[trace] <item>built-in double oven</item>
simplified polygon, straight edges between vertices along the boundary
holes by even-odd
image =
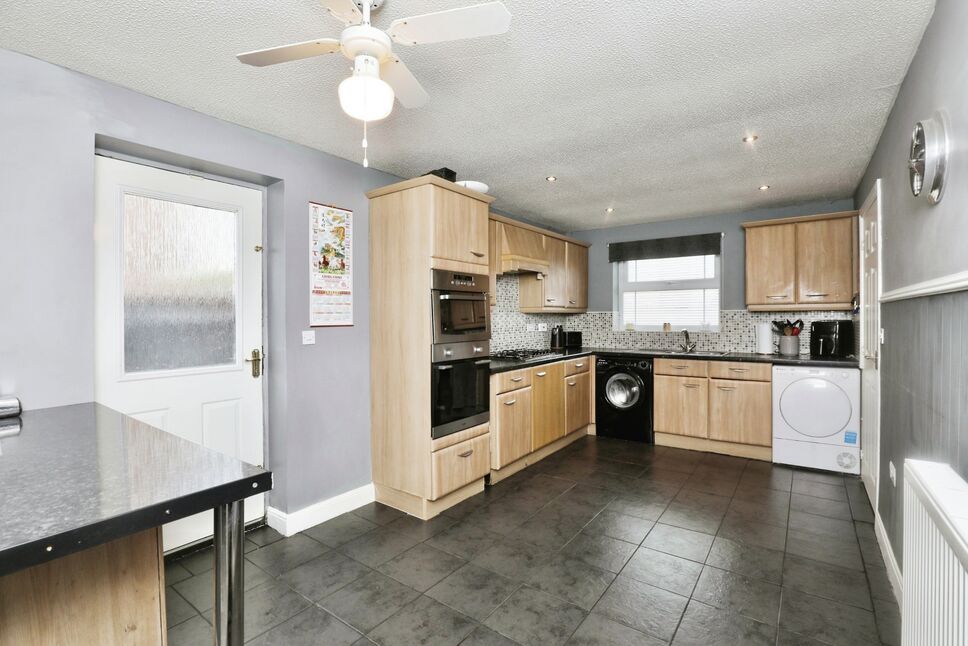
[[[489,404],[490,365],[489,354],[490,326],[487,289],[489,276],[433,269],[431,300],[433,327],[433,344],[431,353],[432,437],[439,438],[487,422],[489,418]]]

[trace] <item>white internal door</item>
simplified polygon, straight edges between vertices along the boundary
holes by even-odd
[[[880,201],[881,181],[879,178],[860,211],[861,278],[860,309],[860,354],[862,410],[861,431],[861,449],[862,453],[861,476],[875,510],[877,505],[879,462],[879,421],[880,387],[879,358],[881,342],[880,309],[881,283],[880,262],[880,242],[881,228]]]
[[[95,168],[95,301],[97,321],[95,339],[95,400],[171,433],[252,464],[263,464],[263,396],[261,363],[250,359],[262,356],[262,191],[118,160],[97,156]],[[209,511],[164,526],[164,549],[170,550],[205,538],[213,534],[213,514]],[[265,512],[262,494],[245,501],[245,521],[261,518]]]

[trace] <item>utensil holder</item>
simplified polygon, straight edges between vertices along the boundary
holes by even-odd
[[[779,354],[786,356],[798,356],[800,351],[800,341],[799,336],[779,336]]]

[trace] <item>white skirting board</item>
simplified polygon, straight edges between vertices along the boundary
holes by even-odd
[[[290,536],[374,501],[375,497],[374,486],[370,483],[288,514],[270,506],[267,509],[266,521],[268,525],[285,536]]]
[[[880,549],[886,565],[887,574],[899,606],[903,607],[902,594],[903,596],[902,583],[902,574],[896,559],[889,539],[880,514],[876,514],[874,527],[878,545]]]

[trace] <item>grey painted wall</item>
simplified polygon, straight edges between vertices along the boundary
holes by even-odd
[[[267,268],[269,466],[275,471],[275,488],[269,504],[288,512],[371,482],[369,439],[369,335],[367,190],[399,179],[277,138],[222,121],[13,52],[0,50],[0,283],[0,392],[19,394],[28,409],[93,400],[93,162],[96,136],[168,152],[244,179],[263,178],[268,183]],[[300,331],[308,327],[307,201],[337,204],[355,211],[355,326],[318,330],[316,346],[301,346]],[[321,128],[346,126],[320,123]]]
[[[858,205],[867,197],[877,178],[882,178],[883,248],[884,289],[891,290],[968,269],[964,240],[968,234],[968,156],[968,88],[964,66],[968,55],[968,4],[962,0],[937,0],[934,14],[908,72],[870,164],[855,197]],[[968,292],[920,298],[883,304],[882,319],[886,337],[881,367],[882,382],[880,495],[877,504],[898,562],[902,554],[902,524],[903,460],[907,457],[950,462],[962,476],[968,478],[968,373],[965,317],[968,313]],[[913,123],[929,116],[939,108],[949,113],[951,153],[947,189],[943,201],[934,207],[910,194],[906,164]],[[892,487],[886,466],[892,460],[897,467],[897,485]]]
[[[608,243],[635,240],[718,232],[724,232],[723,253],[724,291],[721,305],[723,309],[745,309],[745,237],[740,223],[748,221],[849,210],[854,208],[851,198],[837,201],[814,202],[778,208],[753,210],[748,212],[722,214],[683,219],[652,222],[614,228],[579,231],[571,233],[572,237],[593,243],[589,253],[589,311],[613,311],[613,268],[608,261]]]

